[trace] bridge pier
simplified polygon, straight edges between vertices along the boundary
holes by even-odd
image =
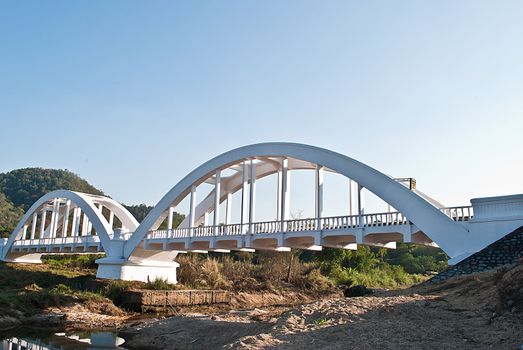
[[[170,283],[174,284],[177,283],[176,274],[176,270],[179,264],[173,261],[137,260],[135,261],[122,258],[108,257],[96,260],[98,267],[96,277],[104,279],[117,279],[131,281],[140,281],[144,282],[153,281],[157,278],[165,279]]]
[[[124,258],[124,248],[126,241],[122,236],[125,232],[120,229],[116,229],[114,233],[114,238],[110,241],[110,245],[105,249],[106,257],[96,260],[98,267],[96,277],[104,279],[116,279],[132,281],[140,281],[144,282],[153,281],[157,278],[162,278],[173,284],[177,283],[176,274],[176,268],[180,265],[173,260],[177,256],[177,252],[167,251],[149,250],[144,246],[136,248],[132,256],[128,258]]]

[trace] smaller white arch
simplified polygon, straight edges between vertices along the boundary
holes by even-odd
[[[107,197],[96,195],[82,193],[82,195],[88,198],[93,202],[97,204],[101,204],[105,207],[112,211],[115,215],[122,223],[125,228],[133,232],[139,225],[139,223],[134,217],[123,205],[112,199]]]
[[[39,198],[27,211],[23,216],[9,238],[2,252],[1,259],[5,259],[10,249],[15,241],[22,238],[23,230],[24,225],[31,220],[33,214],[37,212],[50,201],[54,199],[62,199],[69,200],[76,206],[82,210],[92,224],[100,240],[100,242],[105,251],[110,246],[111,236],[114,232],[109,223],[96,205],[101,205],[109,209],[122,223],[129,230],[134,231],[140,225],[129,211],[119,203],[110,198],[66,190],[57,190],[48,193]]]

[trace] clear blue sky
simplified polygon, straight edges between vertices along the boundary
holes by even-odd
[[[0,172],[31,166],[69,169],[85,178],[119,201],[154,204],[186,173],[213,156],[241,145],[267,141],[294,141],[325,147],[349,155],[393,176],[415,176],[419,188],[448,205],[467,204],[470,197],[523,193],[523,1],[304,1],[0,1]]]

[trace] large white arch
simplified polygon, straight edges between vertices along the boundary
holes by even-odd
[[[39,198],[26,212],[12,233],[4,247],[1,259],[5,259],[11,247],[15,241],[22,238],[23,230],[23,226],[32,218],[33,214],[39,211],[41,207],[50,201],[59,198],[69,200],[76,206],[82,210],[92,224],[100,240],[101,245],[106,249],[110,246],[111,236],[113,233],[113,229],[97,207],[96,204],[101,204],[115,214],[115,215],[122,223],[126,228],[132,231],[136,230],[139,224],[130,212],[119,203],[111,199],[106,197],[65,190],[57,190],[48,193]]]
[[[233,194],[241,190],[242,186],[242,180],[243,174],[239,172],[234,175],[227,178],[226,180],[222,178],[219,204],[225,201],[229,194]],[[277,173],[281,167],[281,163],[268,158],[263,158],[263,161],[255,165],[256,181]],[[204,212],[211,212],[214,208],[214,199],[215,191],[213,190],[195,207],[195,226],[201,225],[203,218]],[[288,169],[297,170],[312,170],[316,169],[316,164],[296,159],[289,159],[288,165]],[[411,190],[423,198],[437,208],[444,208],[444,205],[420,191],[416,189]],[[179,228],[184,228],[189,226],[189,218],[187,215],[180,224]],[[157,221],[150,229],[156,229],[161,222]],[[327,168],[324,170],[333,172],[333,169]],[[160,217],[160,220],[164,218]]]
[[[451,256],[462,252],[469,233],[465,227],[454,222],[437,208],[419,195],[399,183],[390,177],[365,164],[344,155],[325,149],[308,145],[292,143],[263,143],[241,147],[222,154],[201,165],[186,176],[171,189],[158,203],[142,222],[135,232],[125,244],[124,251],[124,257],[128,259],[144,238],[148,231],[157,227],[165,217],[167,211],[170,206],[175,206],[189,193],[192,186],[200,184],[218,170],[224,169],[245,160],[260,157],[290,157],[326,167],[355,181],[401,212],[420,229],[425,233],[447,253]],[[456,235],[463,239],[456,241]]]

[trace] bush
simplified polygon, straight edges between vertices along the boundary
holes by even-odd
[[[94,269],[98,267],[95,261],[104,256],[101,254],[76,254],[74,255],[48,255],[42,257],[42,261],[52,267],[62,269],[67,268],[71,268]]]
[[[400,266],[384,264],[365,272],[359,271],[353,268],[348,268],[336,267],[332,269],[329,277],[331,277],[335,284],[339,286],[343,285],[344,286],[363,285],[369,287],[381,287],[392,288],[411,285],[423,281],[426,277],[419,275],[409,274]]]
[[[232,286],[231,278],[235,278],[234,275],[242,271],[235,272],[234,269],[237,265],[227,258],[218,260],[212,257],[207,256],[203,258],[195,255],[188,255],[179,257],[180,268],[178,270],[178,281],[184,285],[190,287],[199,288],[222,289],[230,289]],[[225,266],[230,278],[226,278],[223,273],[224,267]]]
[[[213,289],[229,289],[232,285],[231,281],[225,279],[221,271],[221,267],[219,263],[216,259],[210,258],[205,260],[201,266],[201,272],[198,281],[197,281],[200,286],[207,287]]]
[[[297,286],[305,290],[311,291],[315,292],[328,290],[333,288],[334,286],[330,279],[321,273],[320,269],[316,268],[305,275],[295,277],[292,282]]]
[[[167,279],[159,277],[157,277],[152,281],[148,281],[145,285],[145,289],[154,290],[166,290],[173,289],[174,285],[169,283]]]
[[[195,287],[200,273],[199,269],[200,261],[199,257],[194,254],[179,254],[176,260],[181,265],[177,270],[177,278],[180,283],[186,286],[191,287]]]
[[[104,292],[103,292],[105,296],[111,300],[116,304],[120,304],[121,300],[122,293],[130,289],[131,288],[131,284],[132,282],[120,280],[111,280],[105,287]]]
[[[53,288],[49,291],[51,294],[60,295],[69,295],[74,293],[72,289],[68,286],[63,284],[58,284],[57,286]]]

